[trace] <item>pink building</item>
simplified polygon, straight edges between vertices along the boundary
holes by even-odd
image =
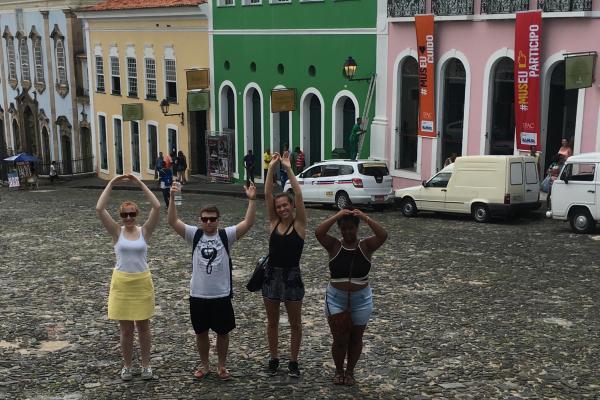
[[[513,73],[515,16],[518,11],[543,9],[540,107],[541,111],[541,164],[547,165],[560,146],[561,139],[565,138],[571,142],[575,153],[600,151],[600,81],[585,89],[565,90],[565,53],[596,52],[600,46],[600,0],[387,0],[387,25],[379,27],[380,38],[378,52],[387,51],[387,64],[377,69],[387,76],[386,94],[386,130],[385,155],[393,175],[395,188],[414,185],[430,176],[442,167],[445,159],[451,155],[515,154],[514,83]],[[436,91],[436,122],[437,138],[417,138],[418,87],[414,14],[435,13]],[[599,77],[597,65],[594,74]]]

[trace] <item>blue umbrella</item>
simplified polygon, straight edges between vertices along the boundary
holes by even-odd
[[[27,153],[21,153],[14,156],[9,157],[4,159],[4,161],[11,162],[38,162],[42,161],[38,158],[34,156]]]

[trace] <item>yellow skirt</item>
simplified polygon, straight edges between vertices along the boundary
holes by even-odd
[[[151,318],[154,314],[155,303],[154,288],[151,274],[149,270],[141,273],[129,273],[123,272],[113,269],[109,295],[108,300],[108,318],[112,320],[118,320],[139,321]]]

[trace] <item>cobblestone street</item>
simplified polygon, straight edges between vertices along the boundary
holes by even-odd
[[[148,254],[156,291],[156,314],[151,323],[153,338],[152,363],[157,379],[143,382],[137,374],[132,382],[122,382],[118,376],[121,366],[117,324],[107,319],[107,294],[114,261],[111,240],[96,217],[94,209],[100,190],[67,189],[14,192],[0,187],[0,399],[274,399],[278,398],[491,399],[563,399],[600,398],[600,347],[598,234],[572,235],[567,223],[546,220],[540,212],[519,220],[477,224],[469,218],[423,214],[414,219],[403,218],[399,211],[368,212],[389,230],[389,241],[375,254],[371,280],[376,308],[366,331],[364,353],[356,368],[357,387],[332,386],[333,364],[330,355],[331,337],[323,311],[327,275],[326,254],[314,237],[314,228],[334,210],[321,207],[309,207],[309,231],[301,263],[306,290],[303,312],[304,335],[300,357],[301,379],[293,380],[282,369],[277,377],[269,377],[265,369],[268,357],[265,329],[266,317],[260,293],[249,293],[244,287],[258,257],[266,253],[268,244],[264,201],[258,201],[257,223],[251,231],[232,248],[237,329],[232,332],[228,365],[235,380],[220,383],[214,374],[201,382],[191,376],[199,361],[189,318],[190,247],[167,226],[164,204],[160,224],[149,243]],[[180,219],[194,224],[200,205],[214,202],[221,208],[223,226],[239,222],[245,213],[246,200],[233,197],[185,193]],[[140,191],[114,191],[110,205],[113,217],[118,204],[127,198],[139,202],[144,220],[149,207]],[[289,351],[289,326],[283,312],[280,349],[285,367]],[[211,351],[211,364],[216,366],[216,357]],[[361,226],[360,234],[367,235],[367,227]]]

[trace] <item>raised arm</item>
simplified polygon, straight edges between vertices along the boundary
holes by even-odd
[[[280,156],[278,153],[274,153],[269,164],[266,180],[264,184],[265,195],[265,199],[268,215],[269,220],[271,224],[275,223],[278,219],[274,208],[273,197],[273,178],[275,173],[275,169],[280,160]]]
[[[320,244],[327,250],[331,256],[337,249],[337,247],[340,242],[338,239],[328,234],[329,231],[334,224],[343,216],[352,214],[352,211],[347,209],[343,209],[328,218],[319,225],[315,231],[315,235]]]
[[[150,190],[140,179],[133,175],[129,174],[128,173],[127,178],[137,185],[145,194],[151,206],[150,212],[146,221],[142,227],[142,232],[146,241],[151,237],[156,226],[159,220],[160,214],[160,202],[156,197]]]
[[[245,217],[241,222],[236,225],[236,239],[241,238],[244,234],[248,232],[253,225],[255,221],[256,217],[256,187],[251,181],[249,186],[244,186],[245,193],[248,199],[248,205]]]
[[[96,213],[102,224],[111,236],[115,242],[117,241],[120,233],[120,227],[118,223],[111,217],[106,208],[109,200],[112,189],[116,183],[126,180],[126,176],[117,176],[109,181],[104,190],[101,194],[97,202],[96,207]]]
[[[178,234],[185,239],[185,225],[177,216],[177,211],[174,198],[176,192],[179,192],[179,186],[175,181],[170,188],[170,200],[168,210],[168,223],[175,231]]]
[[[368,225],[371,229],[373,231],[374,235],[367,238],[362,241],[365,250],[368,254],[368,256],[371,256],[373,252],[377,250],[388,238],[388,234],[386,230],[379,223],[372,219],[360,210],[354,209],[352,212],[362,221]]]
[[[303,198],[301,188],[299,184],[291,166],[291,162],[289,152],[286,152],[281,159],[281,162],[287,172],[289,181],[294,194],[294,199],[296,211],[296,215],[295,220],[302,226],[300,227],[306,229],[307,221],[306,212],[305,207],[303,202]]]

